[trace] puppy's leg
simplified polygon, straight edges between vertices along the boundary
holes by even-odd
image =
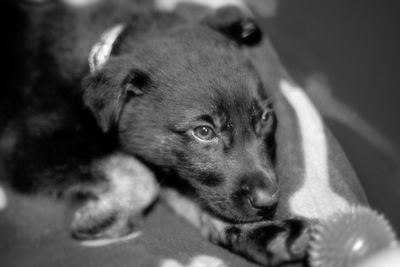
[[[171,189],[164,189],[162,192],[162,197],[175,212],[186,219],[196,227],[199,228],[202,234],[213,242],[227,248],[232,251],[264,266],[275,266],[286,263],[295,262],[304,262],[309,239],[309,229],[304,221],[297,219],[291,219],[283,221],[270,221],[242,224],[231,224],[223,221],[204,211],[194,202]]]
[[[120,153],[111,153],[115,146],[109,140],[92,128],[83,128],[91,123],[82,125],[68,122],[73,120],[65,116],[66,112],[34,110],[23,114],[13,121],[0,136],[0,151],[11,187],[22,193],[39,194],[70,200],[77,208],[72,220],[72,233],[76,238],[83,239],[115,238],[125,235],[134,230],[135,224],[145,208],[149,206],[157,196],[158,186],[151,171],[136,159],[131,156]]]
[[[72,233],[75,238],[82,239],[102,239],[106,238],[111,239],[127,235],[135,230],[138,222],[141,218],[142,213],[154,201],[158,194],[159,187],[152,172],[135,158],[131,156],[120,153],[114,153],[114,154],[94,162],[92,166],[93,174],[102,177],[103,182],[95,184],[77,184],[69,189],[66,194],[75,199],[80,196],[84,197],[83,202],[75,212],[72,223]]]

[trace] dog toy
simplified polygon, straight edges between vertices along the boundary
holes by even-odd
[[[312,231],[309,252],[311,267],[348,267],[363,266],[364,262],[368,262],[370,258],[386,250],[398,247],[395,234],[389,223],[383,216],[368,208],[364,207],[354,207],[347,211],[338,213],[316,225]],[[398,263],[394,266],[400,266],[400,257],[397,257]],[[361,263],[362,265],[356,265]]]

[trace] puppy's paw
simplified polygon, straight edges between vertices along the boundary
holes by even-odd
[[[309,240],[309,228],[306,222],[296,219],[292,219],[284,221],[275,221],[231,226],[226,229],[226,238],[223,242],[228,248],[238,253],[243,255],[253,261],[261,264],[264,266],[276,266],[287,263],[298,262],[304,262],[306,258],[306,253]]]
[[[300,262],[305,260],[309,239],[309,228],[304,220],[291,219],[258,228],[252,233],[252,237],[256,241],[256,245],[261,253],[263,253],[269,265],[273,266],[290,262]],[[262,258],[262,255],[257,255],[261,258]]]
[[[77,239],[83,240],[98,239],[108,239],[119,238],[128,234],[136,230],[140,224],[143,211],[153,203],[157,196],[159,191],[159,186],[156,181],[152,172],[136,159],[130,156],[122,154],[114,154],[114,155],[96,162],[93,166],[93,175],[101,175],[103,179],[97,184],[87,184],[78,186],[71,189],[69,193],[71,197],[80,202],[73,216],[71,227],[72,236]]]
[[[310,225],[306,222],[302,220],[294,219],[291,219],[284,221],[284,225],[287,230],[288,234],[288,238],[286,242],[286,247],[292,259],[303,259],[306,255],[310,239]]]
[[[71,233],[74,238],[80,240],[103,239],[115,239],[129,234],[139,228],[141,220],[141,212],[135,213],[128,209],[117,209],[118,205],[111,200],[101,196],[99,199],[88,200],[84,205],[77,209],[74,215],[71,226]]]

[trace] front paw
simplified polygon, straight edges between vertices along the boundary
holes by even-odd
[[[82,206],[75,211],[74,214],[71,225],[71,235],[76,239],[82,240],[103,239],[113,239],[122,237],[131,233],[139,228],[141,221],[141,214],[131,214],[131,211],[124,209],[118,209],[115,204],[106,199],[97,199],[89,200]]]
[[[80,240],[103,239],[116,239],[127,235],[137,230],[141,223],[143,211],[150,206],[158,195],[159,187],[152,173],[141,163],[136,159],[130,156],[122,154],[116,154],[96,162],[93,167],[93,175],[100,175],[104,178],[101,183],[95,184],[82,184],[71,189],[69,193],[72,198],[78,206],[73,215],[71,227],[71,232],[73,237]]]
[[[262,264],[264,266],[278,266],[282,264],[296,262],[303,262],[305,261],[309,238],[309,228],[307,223],[301,220],[294,219],[275,222],[266,222],[242,226],[243,227],[234,226],[227,230],[228,247],[232,250],[243,255],[252,261]]]
[[[295,262],[301,262],[305,260],[309,239],[309,228],[305,222],[297,219],[284,220],[286,221],[263,226],[255,229],[249,234],[249,239],[253,241],[258,255],[254,256],[260,259],[262,263],[264,263],[268,266],[276,266],[284,263]]]

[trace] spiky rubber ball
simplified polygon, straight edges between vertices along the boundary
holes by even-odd
[[[346,211],[336,214],[316,225],[312,231],[309,251],[310,267],[351,267],[373,255],[396,245],[396,237],[391,227],[385,218],[374,211],[366,207],[354,207]]]

